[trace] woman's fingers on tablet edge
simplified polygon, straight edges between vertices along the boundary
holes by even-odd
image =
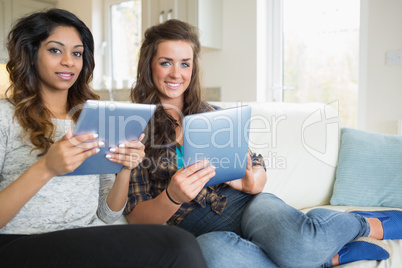
[[[209,161],[206,159],[203,160],[198,162],[197,162],[184,169],[183,168],[183,173],[185,173],[189,176],[198,171],[204,168],[209,165]]]
[[[65,137],[69,140],[72,145],[76,146],[80,146],[81,144],[88,143],[88,141],[90,141],[98,138],[98,134],[94,133],[90,133],[86,134],[81,134],[73,136],[66,135]]]
[[[203,186],[213,177],[216,175],[215,170],[215,166],[210,165],[197,171],[197,172],[191,174],[188,179],[190,180],[189,183],[193,183],[200,184]]]

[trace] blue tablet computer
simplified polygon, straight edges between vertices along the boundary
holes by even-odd
[[[204,159],[208,159],[211,165],[216,167],[216,174],[205,186],[213,185],[244,177],[246,172],[250,122],[251,116],[251,107],[246,105],[231,108],[190,115],[184,117],[183,122],[183,166],[187,167]]]
[[[105,146],[99,148],[100,152],[89,157],[76,169],[72,172],[64,175],[111,174],[119,173],[124,165],[112,162],[104,156],[109,152],[109,147],[118,146],[121,142],[137,140],[143,132],[156,109],[156,105],[130,103],[128,102],[120,102],[87,100],[84,105],[73,132],[73,135],[92,133],[96,133],[99,135],[98,139],[105,142]]]

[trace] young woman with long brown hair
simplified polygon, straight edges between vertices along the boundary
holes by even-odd
[[[390,255],[379,243],[368,240],[353,242],[357,238],[369,236],[378,239],[389,239],[402,238],[402,212],[397,210],[389,212],[375,212],[362,216],[360,212],[347,213],[324,209],[314,209],[306,214],[286,204],[273,194],[262,193],[267,178],[263,158],[250,152],[247,156],[246,177],[223,184],[205,187],[207,181],[215,175],[214,167],[206,161],[201,161],[184,169],[181,157],[183,138],[182,120],[184,116],[218,109],[201,100],[200,69],[199,63],[200,45],[197,29],[187,23],[177,20],[170,20],[147,29],[141,48],[138,67],[137,81],[131,93],[132,102],[158,104],[157,109],[146,132],[147,138],[145,144],[146,158],[132,171],[129,193],[129,199],[124,213],[129,222],[136,223],[168,224],[178,226],[189,231],[199,238],[207,263],[211,267],[307,267],[330,266],[365,258],[384,259]],[[392,219],[389,224],[382,225],[381,219],[388,217]],[[384,230],[393,230],[392,235],[384,236]]]

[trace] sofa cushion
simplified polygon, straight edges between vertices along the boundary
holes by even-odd
[[[320,205],[325,205],[329,204],[334,181],[339,149],[341,124],[336,105],[319,103],[307,103],[303,104],[295,103],[234,102],[217,102],[212,104],[225,108],[242,105],[250,105],[252,109],[252,116],[250,124],[250,136],[249,147],[254,153],[261,154],[264,158],[267,169],[267,182],[263,191],[273,193],[290,205],[299,209]]]
[[[332,205],[365,206],[373,206],[402,207],[402,136],[381,134],[358,130],[356,129],[344,128],[341,132],[341,144],[334,188],[333,195],[330,201]]]

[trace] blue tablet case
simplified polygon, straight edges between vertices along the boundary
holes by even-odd
[[[105,157],[106,153],[110,152],[109,148],[117,145],[123,142],[128,141],[137,140],[146,127],[156,108],[156,105],[142,104],[138,104],[126,102],[115,102],[107,101],[87,100],[84,105],[73,132],[73,135],[92,133],[96,133],[100,136],[97,139],[105,142],[105,146],[100,147],[100,152],[89,157],[76,169],[72,172],[65,175],[111,174],[119,173],[122,169],[123,165],[112,162]]]
[[[244,177],[246,172],[250,122],[251,116],[251,107],[246,105],[237,107],[219,110],[203,113],[185,116],[183,120],[183,166],[187,167],[204,159],[208,159],[211,165],[216,167],[216,174],[205,186],[213,185]]]

